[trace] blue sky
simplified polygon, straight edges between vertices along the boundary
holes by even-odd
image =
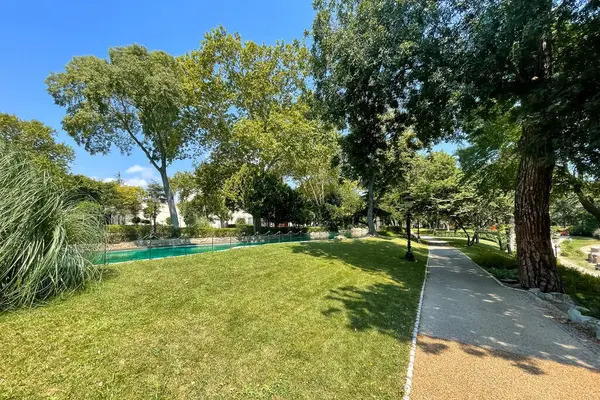
[[[58,0],[52,1],[4,0],[2,6],[2,23],[0,27],[0,52],[2,59],[0,66],[0,112],[15,114],[22,119],[38,119],[57,130],[60,140],[72,146],[76,152],[76,160],[72,167],[72,172],[104,179],[113,177],[119,171],[128,183],[141,183],[157,177],[140,151],[136,150],[129,156],[121,155],[116,149],[108,156],[91,156],[60,129],[64,110],[54,104],[52,99],[46,92],[44,81],[49,73],[61,71],[74,55],[94,55],[105,59],[109,47],[139,43],[152,50],[162,49],[176,56],[197,48],[205,32],[220,24],[230,31],[238,31],[244,39],[271,44],[280,39],[289,40],[302,36],[304,31],[311,27],[313,17],[312,0],[282,0],[158,1],[154,0],[140,1],[70,1]],[[169,173],[192,168],[191,160],[174,162]],[[451,151],[454,146],[442,146]]]

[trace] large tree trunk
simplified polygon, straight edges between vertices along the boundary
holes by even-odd
[[[160,171],[159,170],[163,184],[163,186],[168,205],[172,228],[175,230],[179,229],[179,224],[177,210],[173,194],[170,188],[169,180],[166,172],[166,168]]]
[[[374,195],[373,191],[374,187],[374,177],[371,178],[368,184],[368,194],[367,215],[368,229],[370,235],[375,235],[376,231],[374,223]]]
[[[550,200],[550,193],[554,163],[550,161],[551,157],[543,157],[541,152],[531,151],[535,140],[541,135],[534,135],[527,129],[523,129],[522,144],[523,148],[518,173],[515,200],[515,226],[517,245],[517,257],[521,286],[527,289],[532,288],[538,288],[544,292],[563,292],[563,288],[557,268],[556,259],[552,247],[549,210]],[[544,154],[552,154],[547,150]]]

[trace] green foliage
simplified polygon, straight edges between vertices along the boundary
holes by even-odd
[[[181,229],[182,233],[186,236],[194,238],[222,237],[235,237],[241,234],[241,230],[237,228],[231,228],[193,227],[187,227]]]
[[[156,228],[156,218],[163,204],[167,202],[166,195],[164,191],[163,186],[154,181],[149,183],[147,187],[146,192],[145,200],[146,206],[143,211],[145,217],[152,218],[153,224]]]
[[[99,205],[108,222],[112,222],[114,215],[121,223],[125,223],[125,217],[130,216],[137,216],[142,209],[142,205],[145,195],[145,191],[139,187],[123,185],[120,181],[102,182],[83,175],[67,175],[61,181],[62,187],[80,201],[94,201]]]
[[[337,134],[321,122],[315,115],[309,104],[310,94],[307,85],[309,74],[309,52],[302,42],[296,40],[290,43],[279,42],[274,45],[258,44],[251,41],[243,41],[239,34],[230,34],[221,26],[206,35],[199,49],[183,56],[180,61],[186,72],[186,90],[193,99],[200,88],[211,86],[226,99],[224,109],[229,111],[219,122],[209,139],[213,146],[211,159],[216,162],[238,168],[245,163],[281,177],[285,176],[300,177],[307,162],[323,159],[337,143]],[[214,114],[213,109],[206,114]]]
[[[69,168],[75,157],[73,149],[67,145],[55,141],[56,133],[53,129],[36,120],[26,121],[20,119],[13,115],[0,113],[0,140],[6,143],[10,143],[15,150],[28,155],[38,168],[50,171],[54,175],[65,175]]]
[[[146,237],[152,233],[152,227],[147,225],[108,225],[106,229],[107,229],[107,241],[110,243],[115,243],[128,242],[138,240]]]
[[[146,238],[153,232],[153,227],[146,225],[108,225],[107,230],[109,243],[117,243],[134,241]],[[178,234],[182,236],[193,238],[224,237],[235,237],[244,232],[238,228],[213,228],[209,226],[198,225],[178,229]],[[157,226],[157,235],[161,237],[172,237],[172,228],[168,226]]]
[[[225,192],[235,208],[242,209],[254,216],[276,223],[287,222],[304,223],[306,219],[303,201],[298,191],[293,189],[274,173],[265,173],[245,165],[226,183]]]
[[[92,265],[91,260],[103,241],[102,219],[98,209],[92,203],[76,201],[58,187],[47,172],[41,170],[18,149],[11,149],[0,142],[0,186],[4,192],[0,199],[0,310],[32,305],[64,292],[77,289],[89,281],[99,277],[99,271]]]
[[[565,267],[559,265],[559,270],[566,292],[579,304],[589,309],[590,309],[590,315],[600,318],[600,277],[595,276],[583,273],[574,269]]]
[[[244,218],[239,218],[235,220],[235,225],[237,229],[244,230],[246,227],[247,226],[246,221]]]
[[[591,216],[586,217],[588,218],[583,219],[580,223],[576,225],[570,226],[568,228],[569,235],[576,236],[581,236],[592,237],[595,230],[598,229],[599,223]]]
[[[53,96],[55,103],[66,108],[66,115],[63,119],[63,127],[77,143],[84,146],[88,152],[106,154],[115,146],[125,154],[130,154],[134,147],[141,149],[151,164],[161,175],[174,227],[178,227],[177,214],[168,182],[167,167],[172,161],[185,157],[187,150],[194,142],[199,131],[197,121],[184,115],[188,100],[183,90],[184,70],[175,58],[162,51],[149,51],[139,44],[130,46],[110,48],[108,60],[90,56],[75,57],[67,65],[64,72],[50,74],[46,81],[49,93]]]

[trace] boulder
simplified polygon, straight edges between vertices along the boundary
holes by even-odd
[[[569,317],[569,320],[573,322],[579,322],[579,321],[582,316],[581,312],[575,308],[570,308],[567,313]]]
[[[575,306],[574,308],[576,309],[582,313],[588,313],[591,311],[588,308],[580,306]]]
[[[587,316],[582,315],[580,311],[573,307],[568,310],[568,314],[569,318],[572,322],[581,323],[585,323],[593,320],[593,317]]]
[[[598,323],[597,321],[596,328],[596,336],[599,341],[600,339],[600,320]]]
[[[548,294],[550,294],[552,298],[549,300],[566,304],[574,304],[573,300],[571,298],[568,294],[556,292],[552,292]]]

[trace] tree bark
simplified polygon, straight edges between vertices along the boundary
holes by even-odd
[[[548,149],[545,153],[532,151],[530,147],[540,135],[532,135],[528,129],[523,129],[522,141],[526,151],[522,152],[518,173],[515,200],[515,227],[517,246],[517,257],[521,286],[526,289],[537,288],[544,292],[564,292],[563,287],[557,268],[556,259],[552,248],[549,210],[550,200],[550,193],[554,163],[548,155]]]
[[[179,224],[177,210],[173,194],[170,188],[170,184],[169,179],[166,172],[166,168],[159,170],[163,184],[163,186],[168,205],[172,228],[175,230],[179,229]]]
[[[367,215],[368,229],[370,235],[375,235],[376,233],[374,222],[374,192],[373,194],[374,188],[374,177],[371,178],[368,184],[368,196]]]

